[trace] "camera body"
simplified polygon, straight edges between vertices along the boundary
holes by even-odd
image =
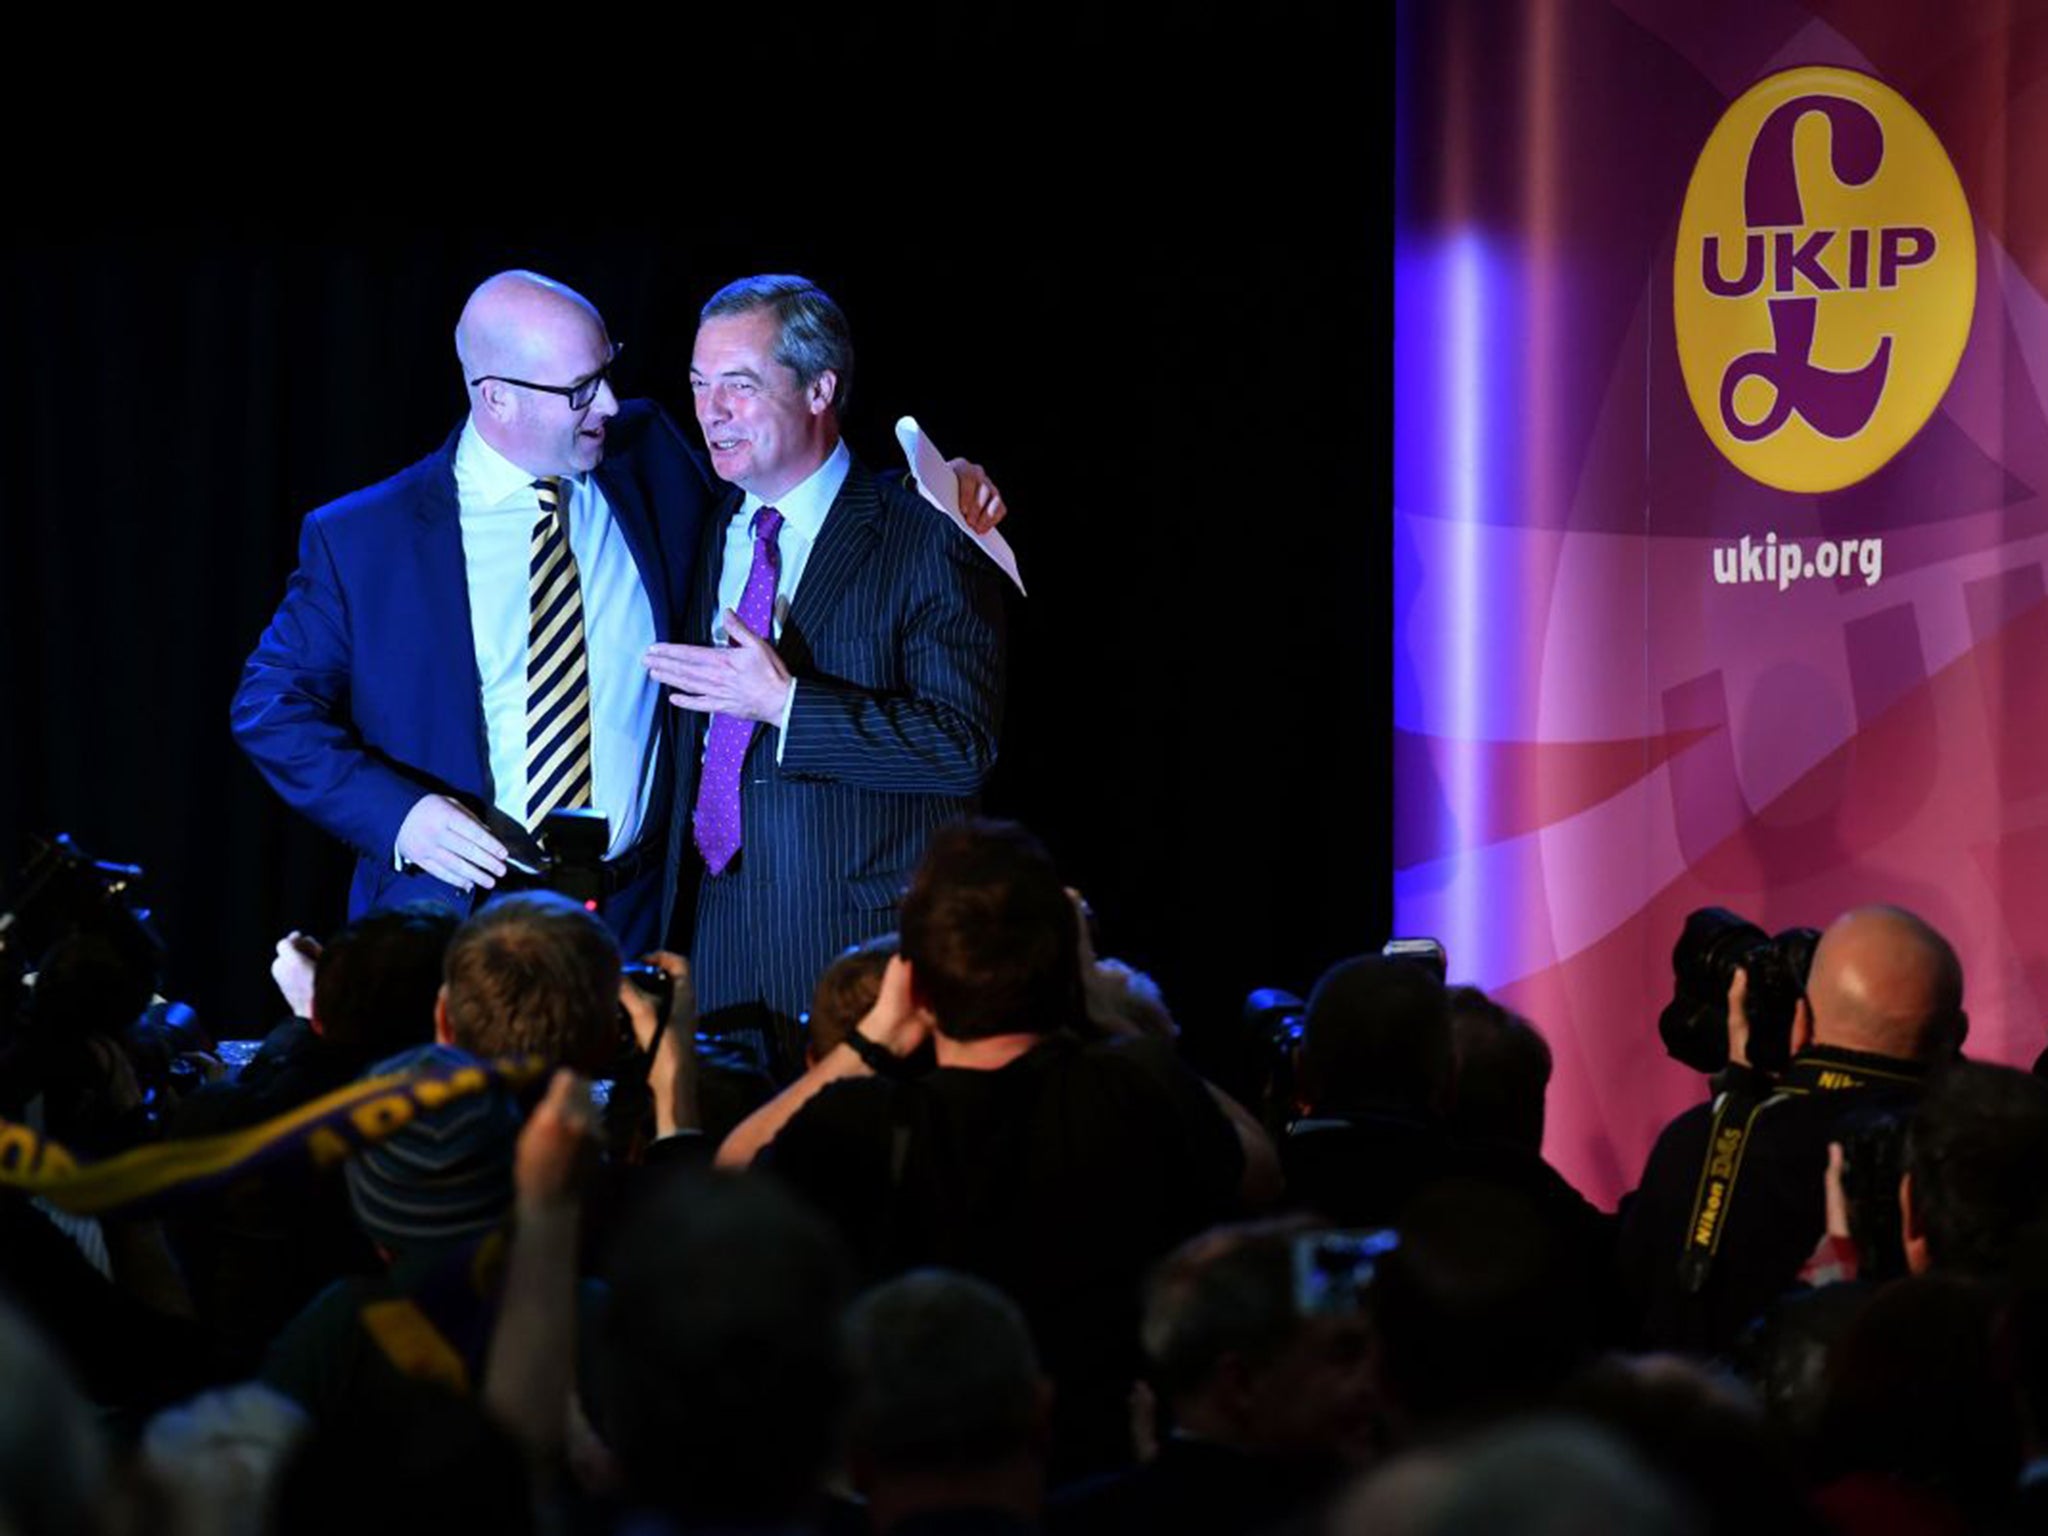
[[[1789,1063],[1791,1027],[1821,933],[1811,927],[1789,928],[1774,936],[1726,908],[1708,907],[1690,913],[1672,954],[1674,996],[1659,1016],[1658,1030],[1669,1055],[1703,1073],[1715,1073],[1728,1066],[1728,993],[1738,969],[1748,974],[1745,1008],[1749,1027],[1748,1055],[1750,1066],[1769,1072],[1781,1071]]]
[[[30,853],[12,884],[6,909],[0,911],[0,961],[17,974],[32,968],[62,937],[83,931],[104,939],[123,965],[154,988],[159,982],[167,950],[146,909],[135,901],[145,875],[140,867],[95,860],[66,833],[52,839],[30,838]]]
[[[549,811],[537,833],[537,841],[548,859],[542,875],[546,886],[596,911],[604,893],[604,860],[609,841],[608,820],[601,812],[586,808]]]

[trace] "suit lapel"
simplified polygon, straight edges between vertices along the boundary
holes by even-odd
[[[414,507],[416,546],[423,593],[454,594],[454,601],[439,600],[422,605],[421,624],[427,641],[416,661],[422,669],[439,674],[423,693],[426,698],[467,699],[477,757],[476,782],[484,786],[483,801],[488,806],[495,798],[482,697],[454,475],[455,450],[461,428],[449,438]]]
[[[669,613],[668,585],[656,546],[651,516],[637,484],[613,459],[602,461],[593,474],[628,545],[652,609],[656,637],[667,637],[676,616]]]
[[[708,716],[685,712],[666,702],[662,705],[670,721],[673,773],[668,862],[669,869],[684,872],[665,895],[663,930],[671,928],[677,884],[692,881],[700,867],[691,839],[691,818]],[[711,515],[702,522],[681,644],[708,645],[715,611],[725,537],[731,520],[744,499],[739,489],[728,487]]]
[[[837,605],[848,582],[868,556],[878,541],[881,503],[872,475],[857,461],[852,464],[805,565],[800,585],[784,624],[778,651],[793,669],[803,670],[811,654],[810,637]]]
[[[708,645],[717,614],[718,594],[725,544],[731,521],[742,504],[743,494],[736,488],[729,488],[720,500],[713,515],[706,520],[693,576],[694,587],[683,639],[689,644]]]
[[[692,582],[692,593],[680,641],[694,645],[709,645],[712,625],[716,614],[719,581],[725,537],[732,518],[743,501],[737,488],[729,490],[701,531]],[[679,799],[685,811],[693,789],[708,716],[676,710],[673,705],[664,705],[674,717],[677,776],[682,793]]]

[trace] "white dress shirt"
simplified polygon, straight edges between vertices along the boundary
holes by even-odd
[[[842,439],[815,472],[772,503],[783,519],[777,542],[780,561],[769,642],[778,640],[809,556],[850,470],[850,453]],[[751,526],[755,512],[768,503],[749,491],[726,530],[718,589],[719,612],[713,618],[712,643],[725,644],[724,613],[738,610],[752,566],[754,540]],[[779,732],[786,730],[795,690],[792,682],[777,724]],[[778,734],[777,757],[779,762],[781,742]]]
[[[591,710],[592,806],[608,819],[610,857],[621,855],[637,842],[653,789],[661,692],[641,666],[641,656],[656,637],[651,602],[626,539],[591,473],[562,479],[569,541],[581,584]],[[472,419],[463,429],[455,455],[455,475],[472,630],[496,804],[512,820],[526,824],[527,680],[530,540],[540,512],[533,476],[509,462],[481,438]]]

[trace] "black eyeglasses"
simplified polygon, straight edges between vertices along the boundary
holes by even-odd
[[[487,382],[499,382],[531,390],[563,396],[572,410],[584,410],[591,404],[600,386],[605,383],[623,348],[623,343],[614,343],[606,364],[594,373],[569,385],[551,385],[497,375],[487,375],[469,380],[472,388]]]

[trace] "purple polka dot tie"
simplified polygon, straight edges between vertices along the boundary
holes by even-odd
[[[693,822],[694,838],[711,874],[723,873],[741,847],[740,777],[742,765],[758,722],[714,713],[709,724]],[[776,539],[784,518],[773,508],[764,506],[755,513],[751,528],[754,542],[752,564],[736,614],[741,624],[765,640],[772,640],[773,605],[781,563]]]

